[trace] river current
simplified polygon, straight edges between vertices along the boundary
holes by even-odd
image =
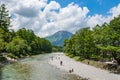
[[[48,59],[53,55],[51,54],[41,54],[43,55],[31,56],[33,57],[23,59],[15,63],[6,65],[1,69],[1,75],[0,79],[1,78],[0,80],[77,80],[77,76],[73,75],[75,74],[70,74],[66,72],[60,70],[55,67],[50,65],[49,63],[48,65]]]

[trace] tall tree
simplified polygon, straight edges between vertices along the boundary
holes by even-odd
[[[8,27],[10,27],[10,20],[9,11],[6,9],[5,4],[1,4],[3,5],[0,5],[0,27],[1,27],[6,31],[8,31]]]

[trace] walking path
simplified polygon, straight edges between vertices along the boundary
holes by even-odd
[[[110,71],[102,70],[101,69],[88,65],[84,64],[80,62],[74,61],[76,60],[71,59],[68,57],[63,54],[65,53],[56,53],[54,54],[53,52],[53,55],[51,59],[49,60],[49,64],[50,64],[57,67],[58,68],[65,71],[69,72],[70,69],[71,71],[72,67],[74,69],[73,73],[80,76],[84,78],[88,78],[90,80],[120,80],[120,74],[115,74],[108,72]],[[62,65],[60,65],[60,61],[62,61]]]

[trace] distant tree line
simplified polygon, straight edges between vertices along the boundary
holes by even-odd
[[[66,54],[72,57],[78,56],[77,57],[82,60],[85,59],[99,60],[103,60],[108,61],[112,59],[113,57],[120,65],[120,14],[117,18],[116,16],[113,20],[111,20],[109,24],[105,23],[101,26],[97,25],[92,29],[88,28],[90,27],[83,28],[79,30],[69,39],[65,40],[64,50]]]
[[[8,54],[12,57],[16,57],[18,58],[30,55],[32,55],[44,53],[48,53],[52,51],[52,47],[50,42],[47,40],[43,38],[41,38],[37,36],[36,36],[32,30],[28,30],[24,28],[23,29],[19,29],[16,33],[14,30],[9,30],[10,24],[10,18],[11,18],[9,14],[9,12],[6,8],[4,4],[3,4],[1,5],[0,6],[0,54],[2,57],[2,53],[10,53]]]
[[[54,46],[53,44],[52,48],[52,52],[63,52],[63,47],[61,46]]]

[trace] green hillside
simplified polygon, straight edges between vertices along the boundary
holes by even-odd
[[[64,44],[64,40],[70,38],[73,34],[69,32],[65,31],[59,31],[50,36],[46,37],[46,39],[47,39],[53,44],[51,45],[59,46],[63,46]]]

